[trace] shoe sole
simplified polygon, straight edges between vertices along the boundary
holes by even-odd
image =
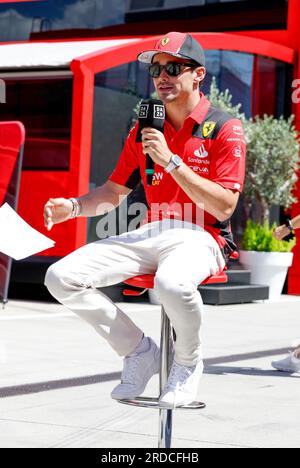
[[[273,368],[278,371],[284,373],[299,373],[300,371],[300,370],[287,369],[283,369],[275,366],[273,364],[272,366]]]
[[[172,405],[162,401],[159,401],[159,406],[163,408],[169,409],[173,409],[179,408],[184,406],[188,406],[190,404],[194,402],[196,397],[190,400],[183,402],[179,404]]]

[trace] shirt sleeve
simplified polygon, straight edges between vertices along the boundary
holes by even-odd
[[[118,184],[125,186],[130,189],[133,189],[137,186],[141,179],[138,157],[137,146],[136,141],[137,128],[137,124],[130,133],[127,138],[124,146],[116,166],[113,172],[109,178],[109,180]]]
[[[211,180],[225,188],[242,192],[244,183],[245,175],[246,151],[246,145],[243,127],[241,122],[236,119],[231,119],[223,125],[217,138],[213,145],[212,150],[211,175]]]

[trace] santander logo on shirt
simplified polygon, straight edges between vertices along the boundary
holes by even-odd
[[[209,153],[206,148],[204,142],[197,141],[196,146],[194,140],[186,150],[190,155],[186,157],[186,162],[190,168],[196,173],[207,177],[209,176],[210,166],[211,161],[209,155]]]
[[[195,156],[199,158],[204,158],[208,157],[209,154],[208,153],[205,148],[204,144],[202,144],[200,148],[195,150],[194,153]]]

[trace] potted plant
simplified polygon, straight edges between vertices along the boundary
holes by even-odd
[[[295,241],[278,241],[273,236],[274,225],[270,228],[270,209],[272,205],[278,205],[287,208],[297,201],[293,193],[299,167],[299,140],[298,134],[293,124],[293,116],[286,120],[282,117],[278,119],[267,115],[247,121],[246,126],[247,153],[246,176],[244,194],[249,211],[255,201],[257,209],[255,222],[249,221],[243,235],[242,248],[240,252],[240,263],[247,269],[251,269],[251,283],[270,285],[270,299],[274,300],[280,298],[288,269],[292,265],[293,257],[291,251],[295,245]]]
[[[282,118],[277,119],[272,116],[257,117],[253,119],[247,119],[241,111],[241,105],[236,106],[232,105],[232,96],[228,90],[220,92],[216,84],[217,80],[213,79],[208,97],[213,105],[221,108],[243,122],[247,144],[247,151],[246,174],[244,192],[244,206],[246,213],[246,218],[254,217],[256,222],[249,220],[243,234],[242,247],[240,254],[240,263],[247,269],[251,269],[251,283],[269,285],[270,289],[270,298],[275,299],[279,297],[283,288],[287,272],[293,261],[292,251],[296,241],[278,241],[273,236],[274,225],[270,228],[270,208],[274,205],[288,208],[297,201],[293,193],[299,167],[299,153],[300,149],[299,136],[293,124],[294,116],[287,119]],[[255,216],[252,209],[255,205]]]
[[[251,270],[251,284],[263,284],[269,286],[269,300],[275,300],[280,297],[285,281],[288,269],[292,265],[293,257],[292,250],[296,243],[295,239],[287,241],[279,241],[273,236],[273,232],[276,226],[275,224],[270,228],[268,220],[263,224],[256,223],[249,219],[244,234],[242,244],[242,250],[240,252],[240,263],[247,269]]]

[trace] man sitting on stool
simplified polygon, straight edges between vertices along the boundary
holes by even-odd
[[[197,287],[205,279],[222,271],[231,253],[235,249],[229,221],[235,209],[243,186],[245,167],[245,143],[243,129],[240,121],[213,107],[200,91],[206,72],[203,48],[188,34],[172,32],[159,39],[153,50],[139,53],[138,60],[147,64],[159,98],[165,104],[166,114],[164,133],[152,128],[143,128],[141,142],[137,142],[138,125],[133,129],[127,139],[115,170],[104,185],[77,199],[49,199],[44,210],[45,224],[49,230],[56,224],[77,216],[89,217],[106,213],[108,204],[114,209],[133,190],[142,178],[149,207],[147,220],[135,231],[94,242],[77,250],[50,267],[46,273],[45,283],[52,295],[59,301],[93,326],[118,354],[125,357],[121,383],[112,391],[112,399],[132,399],[142,394],[149,380],[159,369],[159,349],[152,339],[144,336],[142,331],[105,295],[97,289],[119,283],[136,275],[156,273],[154,285],[176,334],[175,356],[168,381],[160,398],[160,404],[168,408],[189,404],[195,399],[203,368],[201,338],[203,303]],[[146,153],[154,160],[154,172],[152,187],[146,184]],[[188,218],[178,219],[178,207],[192,206]],[[157,212],[157,204],[167,204],[169,210]],[[170,228],[170,217],[174,222]]]

